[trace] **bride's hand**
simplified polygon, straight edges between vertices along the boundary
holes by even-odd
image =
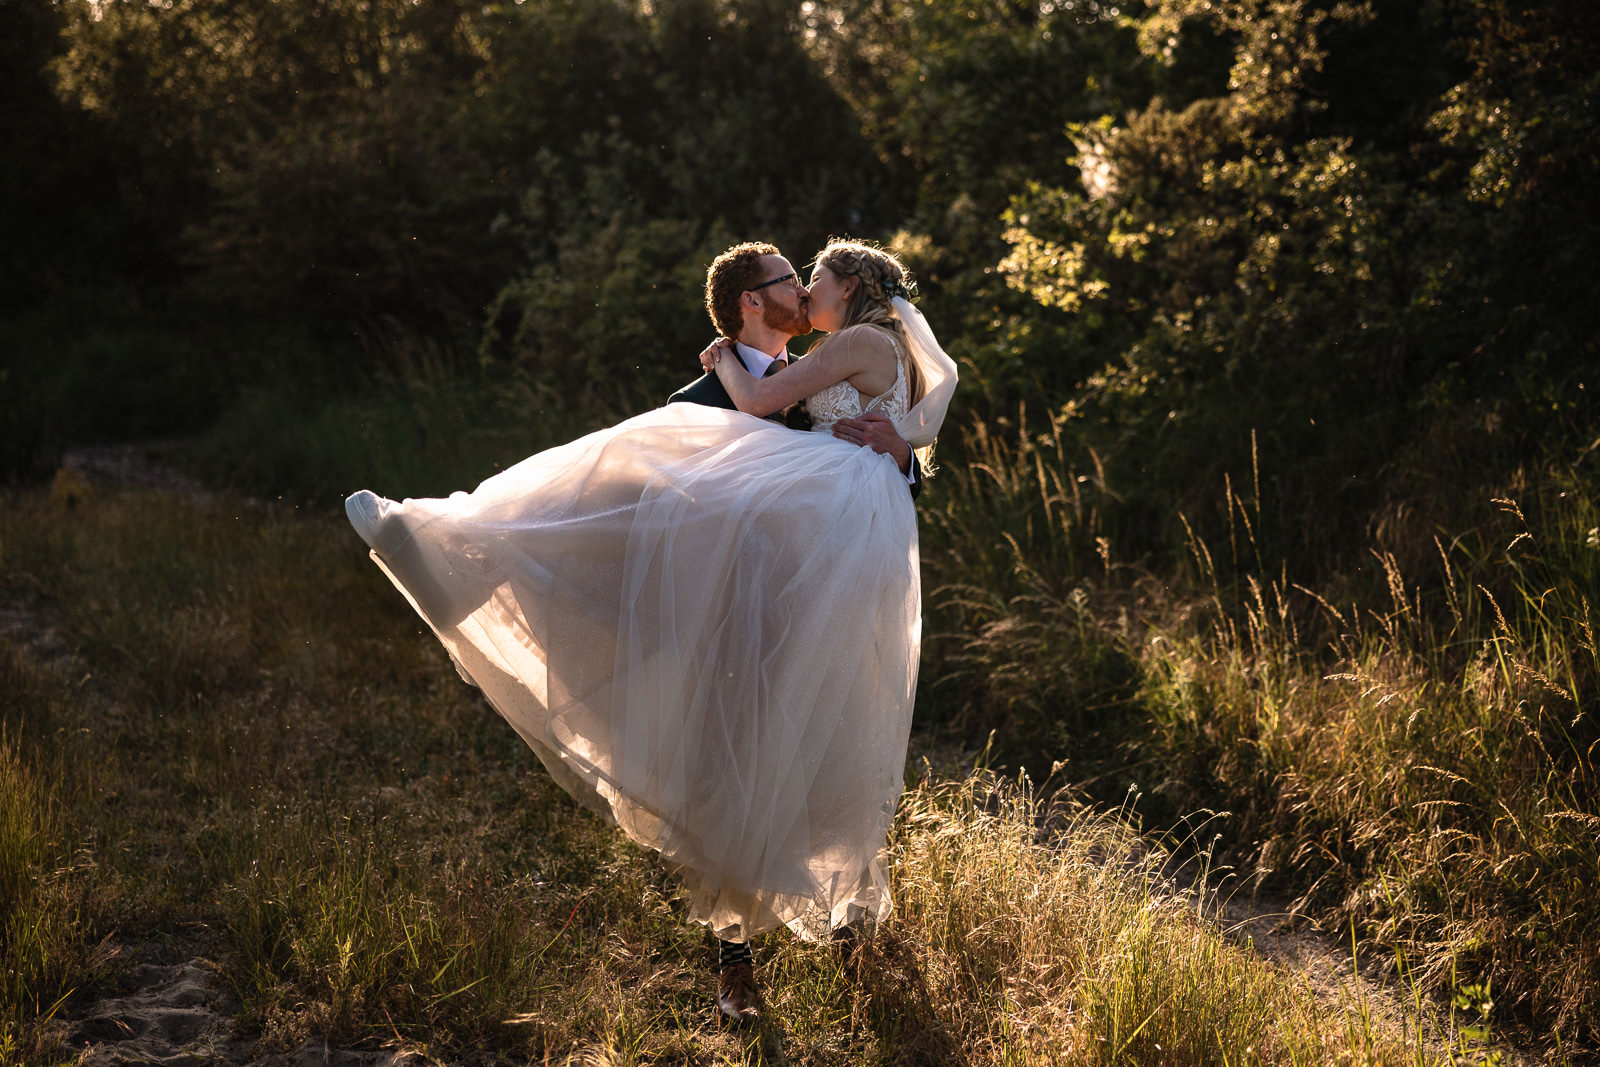
[[[726,338],[718,337],[700,353],[699,358],[703,370],[708,373],[712,372],[726,350],[731,347],[733,342]]]

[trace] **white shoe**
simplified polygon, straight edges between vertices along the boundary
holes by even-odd
[[[363,490],[350,495],[345,502],[345,508],[348,519],[357,532],[372,549],[378,548],[379,533],[384,517],[387,502],[370,491]]]

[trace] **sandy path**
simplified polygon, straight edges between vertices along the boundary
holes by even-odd
[[[197,1067],[214,1064],[248,1064],[257,1067],[409,1067],[427,1062],[417,1053],[359,1052],[330,1048],[320,1039],[310,1039],[293,1052],[252,1056],[251,1039],[235,1037],[232,1019],[239,1006],[221,987],[213,970],[203,961],[196,959],[174,966],[139,965],[131,976],[135,991],[127,995],[102,999],[88,1006],[88,1014],[70,1024],[66,1040],[68,1048],[85,1050],[82,1063],[90,1067],[120,1067],[135,1064],[159,1064],[171,1067]]]
[[[69,1049],[81,1051],[85,1067],[119,1067],[136,1064],[158,1064],[173,1067],[198,1067],[215,1064],[248,1064],[257,1067],[407,1067],[427,1062],[419,1055],[411,1052],[359,1052],[330,1048],[321,1039],[311,1039],[292,1052],[253,1056],[251,1039],[235,1037],[233,1019],[240,1005],[223,989],[212,966],[195,958],[175,966],[136,965],[129,977],[135,991],[85,1004],[82,1015],[69,1023],[64,1042]]]

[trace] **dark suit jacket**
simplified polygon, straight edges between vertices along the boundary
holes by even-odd
[[[736,406],[718,377],[714,372],[707,372],[694,381],[678,389],[669,396],[668,402],[690,402],[723,409],[734,410]]]
[[[736,406],[714,371],[705,373],[701,377],[672,393],[667,402],[690,402],[735,411]],[[922,473],[917,455],[914,450],[911,455],[911,480],[908,487],[914,500],[921,493]],[[783,416],[775,413],[767,418],[784,423],[792,428],[803,429],[808,428],[785,420]],[[748,368],[740,356],[740,363]],[[734,356],[738,357],[737,349]]]

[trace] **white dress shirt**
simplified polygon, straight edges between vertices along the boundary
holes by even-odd
[[[764,377],[771,364],[777,360],[777,355],[766,353],[740,342],[736,342],[736,350],[744,365],[751,374],[758,378]],[[786,349],[782,350],[784,359],[788,358]]]

